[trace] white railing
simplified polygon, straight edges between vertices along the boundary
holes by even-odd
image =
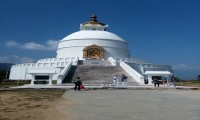
[[[77,58],[78,57],[69,57],[65,58],[47,58],[38,60],[37,63],[46,63],[49,62],[47,63],[52,62],[69,62],[70,60],[74,61],[73,60]]]
[[[53,63],[30,63],[18,64],[11,66],[14,68],[21,68],[34,67],[63,67],[69,62],[55,62]]]
[[[79,58],[77,57],[74,57],[70,58],[51,58],[41,59],[36,62],[38,63],[30,63],[16,64],[11,66],[14,68],[20,68],[35,67],[65,67],[68,63],[69,61],[73,61],[73,65],[77,65],[78,63]]]
[[[58,58],[44,58],[46,59],[41,59],[37,60],[37,63],[50,62],[54,62],[58,61]]]
[[[149,64],[142,64],[139,66],[146,68],[171,68],[171,66],[167,65],[160,65],[148,63]]]
[[[109,57],[108,60],[113,66],[116,66],[117,65],[116,60],[111,57]]]
[[[79,57],[75,57],[70,60],[73,61],[72,65],[77,66],[78,64]]]
[[[141,59],[129,58],[124,58],[114,57],[112,58],[116,60],[116,62],[124,61],[123,62],[136,63],[147,63],[145,61]]]
[[[62,84],[62,83],[64,79],[68,73],[72,65],[72,61],[68,62],[68,63],[59,75],[57,80],[57,84]]]
[[[135,70],[128,65],[122,61],[120,61],[120,66],[129,74],[138,82],[141,84],[145,84],[144,81],[144,76],[143,76],[140,74]]]
[[[146,63],[142,64],[132,63],[127,63],[129,66],[134,67],[142,68],[142,70],[140,70],[144,72],[147,71],[169,71],[173,73],[173,70],[171,66],[167,65],[162,65],[154,64]]]
[[[38,65],[35,63],[25,63],[23,64],[18,64],[12,65],[12,68],[16,68],[27,67],[34,67]]]

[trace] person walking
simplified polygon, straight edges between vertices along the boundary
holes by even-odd
[[[159,82],[157,78],[156,77],[153,81],[155,88],[157,84],[157,87],[159,87]]]
[[[113,84],[115,85],[118,80],[118,75],[116,73],[113,78]]]
[[[122,82],[124,86],[127,86],[127,81],[128,77],[126,75],[122,74],[121,78],[121,82]]]
[[[121,82],[126,82],[127,78],[127,76],[126,76],[123,74],[122,73]]]
[[[74,90],[76,91],[78,87],[79,92],[80,91],[80,87],[82,84],[81,79],[80,81],[80,77],[77,77],[77,81],[76,79]]]

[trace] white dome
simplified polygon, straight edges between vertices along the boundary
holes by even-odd
[[[121,41],[125,42],[123,39],[116,35],[112,33],[105,31],[97,31],[91,30],[87,30],[85,31],[79,31],[71,34],[62,39],[61,41],[70,40],[86,39],[103,39],[114,40]]]

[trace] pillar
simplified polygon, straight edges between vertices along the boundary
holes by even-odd
[[[35,75],[34,74],[30,74],[32,75],[31,84],[32,85],[34,85],[35,77]]]
[[[148,75],[148,84],[153,84],[152,81],[152,76],[150,75]]]
[[[49,81],[48,85],[52,85],[52,75],[49,75]]]

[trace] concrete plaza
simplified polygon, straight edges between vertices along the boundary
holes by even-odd
[[[67,90],[63,97],[64,100],[59,104],[59,110],[67,116],[69,120],[200,120],[200,90],[190,90],[162,89],[158,88],[153,90],[119,89],[107,89],[87,90],[79,91]]]

